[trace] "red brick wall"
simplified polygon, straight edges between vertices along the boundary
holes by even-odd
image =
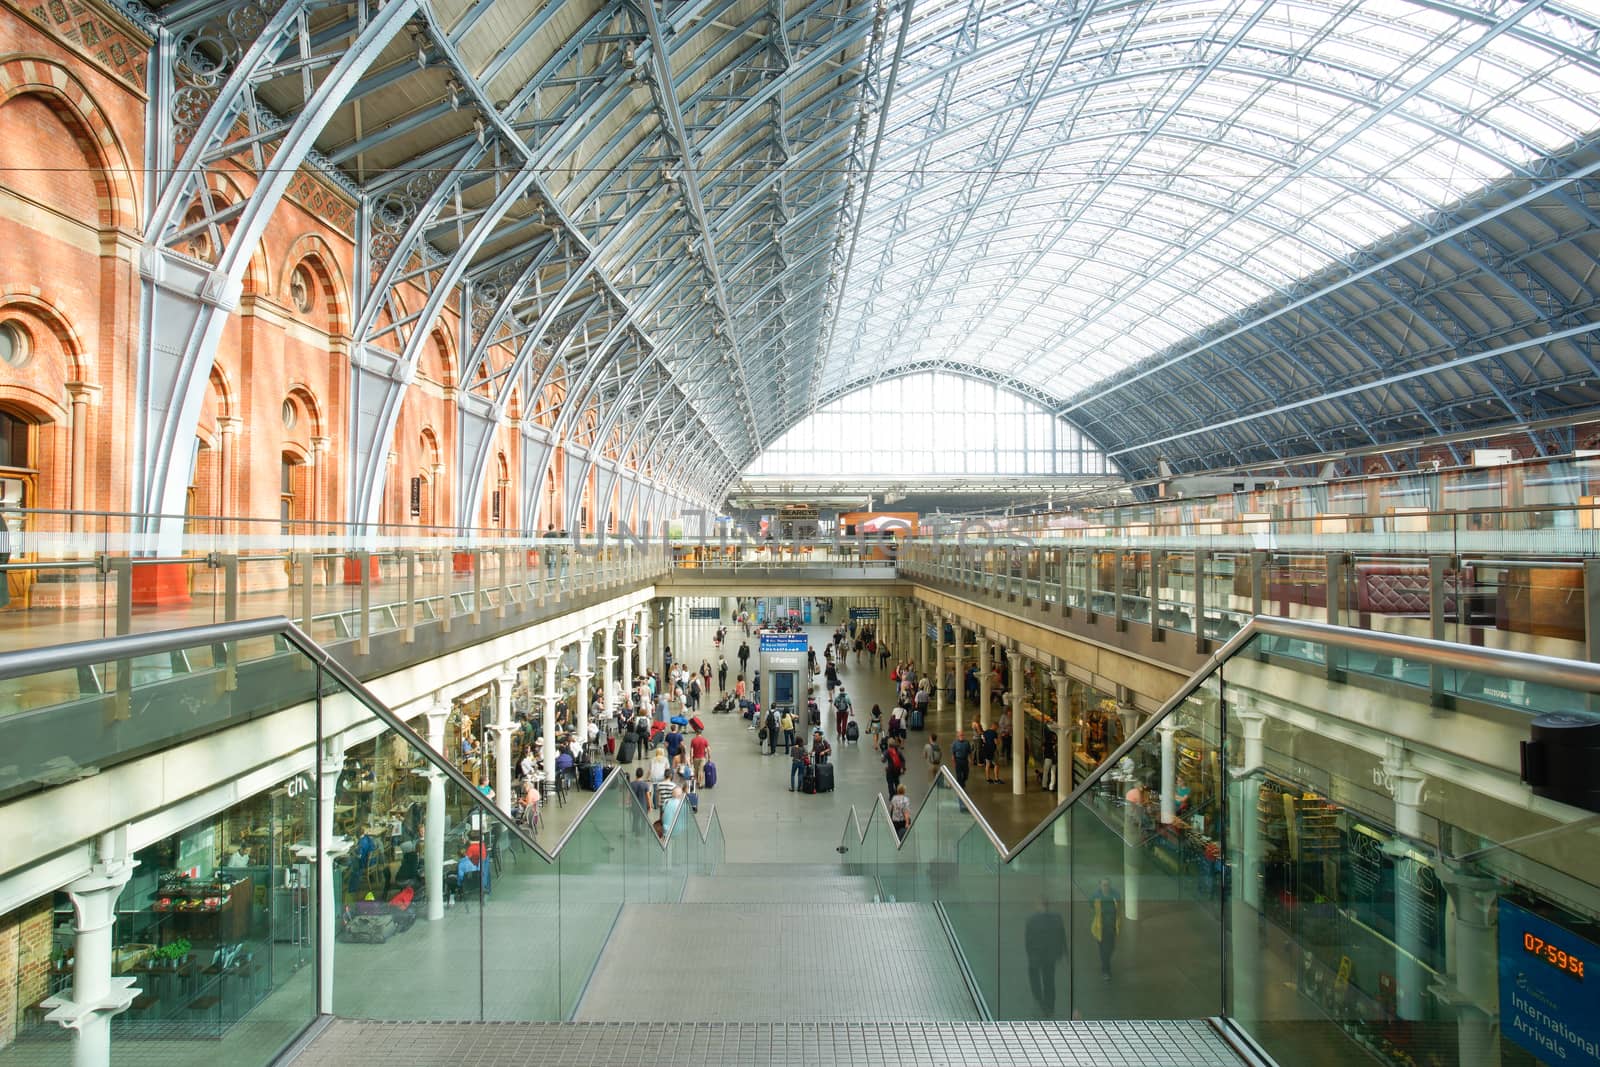
[[[0,917],[0,1049],[11,1043],[21,1026],[23,1011],[48,994],[52,925],[52,897],[45,897]]]

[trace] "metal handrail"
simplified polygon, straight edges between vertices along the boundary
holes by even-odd
[[[955,790],[1004,863],[1011,862],[1063,814],[1089,792],[1205,682],[1223,662],[1233,657],[1243,646],[1261,635],[1307,640],[1342,649],[1426,660],[1429,665],[1458,670],[1473,670],[1502,677],[1589,692],[1600,692],[1600,664],[1565,660],[1528,653],[1458,644],[1426,638],[1333,626],[1329,624],[1257,615],[1209,656],[1151,716],[1139,726],[1013,848],[1006,845],[946,765],[941,764],[914,815],[912,825],[916,825],[942,779]],[[881,793],[876,795],[880,806],[884,803]]]
[[[294,623],[281,615],[186,628],[102,638],[33,650],[0,653],[0,681],[116,660],[167,654],[189,648],[268,637],[281,637],[329,676],[388,727],[405,737],[425,760],[466,794],[471,801],[546,861],[554,864],[562,848],[621,774],[609,773],[552,850],[546,850],[531,834],[511,821],[501,809],[489,802],[476,785],[393,712],[364,683]],[[664,851],[670,844],[670,834],[658,843]],[[715,810],[714,802],[707,810],[708,827]],[[708,839],[708,831],[699,830],[702,842]]]

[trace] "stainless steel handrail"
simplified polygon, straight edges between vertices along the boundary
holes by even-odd
[[[69,669],[121,659],[160,655],[190,648],[265,637],[283,637],[299,653],[319,667],[384,724],[407,739],[423,758],[466,794],[471,801],[548,862],[555,862],[562,848],[621,774],[610,773],[551,851],[546,849],[488,800],[468,778],[417,734],[360,680],[292,622],[282,615],[171,630],[104,638],[34,650],[0,653],[0,680]],[[695,825],[703,844],[707,839],[715,807],[713,803],[707,811],[707,829]],[[659,843],[664,852],[670,845],[670,834]]]
[[[1257,636],[1276,636],[1316,642],[1338,648],[1397,657],[1407,656],[1449,669],[1478,671],[1497,676],[1589,692],[1600,692],[1600,664],[1582,663],[1514,651],[1463,645],[1424,638],[1332,626],[1328,624],[1257,615],[1215,651],[1184,682],[1172,696],[1107,757],[1014,847],[1007,847],[945,764],[940,765],[912,820],[915,826],[942,779],[957,793],[1004,863],[1008,863],[1044,832],[1065,811],[1090,792],[1127,755],[1212,676],[1216,669]]]

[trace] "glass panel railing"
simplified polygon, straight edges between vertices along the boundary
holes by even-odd
[[[901,842],[879,815],[846,824],[846,862],[872,870],[886,898],[939,907],[978,1002],[997,1019],[1223,1018],[1281,1063],[1389,1062],[1442,1064],[1580,1062],[1593,1049],[1592,1014],[1575,995],[1600,944],[1600,866],[1593,780],[1563,736],[1570,730],[1600,732],[1600,666],[1263,617],[1253,621],[1015,848],[1002,846],[943,767]]]
[[[0,1049],[0,1065],[66,1061],[66,1044],[109,1034],[111,1064],[144,1060],[154,1039],[168,1062],[218,1058],[244,1065],[270,1062],[319,1012],[360,1019],[555,1021],[570,1019],[626,903],[677,901],[689,874],[714,875],[725,849],[718,813],[709,805],[696,818],[687,805],[666,841],[617,775],[608,776],[550,852],[422,738],[444,722],[404,724],[299,631],[279,621],[96,642],[73,664],[68,650],[0,657],[0,677],[18,693],[71,684],[97,664],[128,718],[56,731],[43,719],[30,732],[55,736],[56,747],[23,748],[18,711],[0,718],[1,737],[29,760],[12,765],[0,869],[16,871],[47,856],[66,887],[25,907],[42,956],[22,954],[2,976],[19,1006],[18,1038]],[[205,768],[184,781],[184,805],[210,814],[173,834],[162,777],[178,767]],[[257,644],[270,651],[247,704],[232,702],[244,675],[237,649]],[[158,680],[196,685],[195,695],[176,704],[144,699]],[[130,722],[150,737],[154,761],[117,751]],[[135,800],[106,809],[103,791],[125,780]],[[110,923],[76,924],[105,892]],[[110,1007],[107,1012],[79,1011],[78,1002]],[[23,660],[37,660],[38,675],[28,675]],[[61,835],[81,826],[80,844]]]

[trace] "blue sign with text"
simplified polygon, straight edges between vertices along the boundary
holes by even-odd
[[[1600,1064],[1600,974],[1593,984],[1587,981],[1587,965],[1600,963],[1600,948],[1554,923],[1503,898],[1498,901],[1500,1032],[1543,1061],[1576,1067]]]
[[[807,636],[803,634],[772,634],[762,633],[760,637],[759,644],[761,652],[798,652],[803,653],[808,650],[809,645]]]
[[[862,620],[867,619],[877,620],[880,616],[880,609],[877,607],[853,607],[849,609],[849,614],[852,619]]]

